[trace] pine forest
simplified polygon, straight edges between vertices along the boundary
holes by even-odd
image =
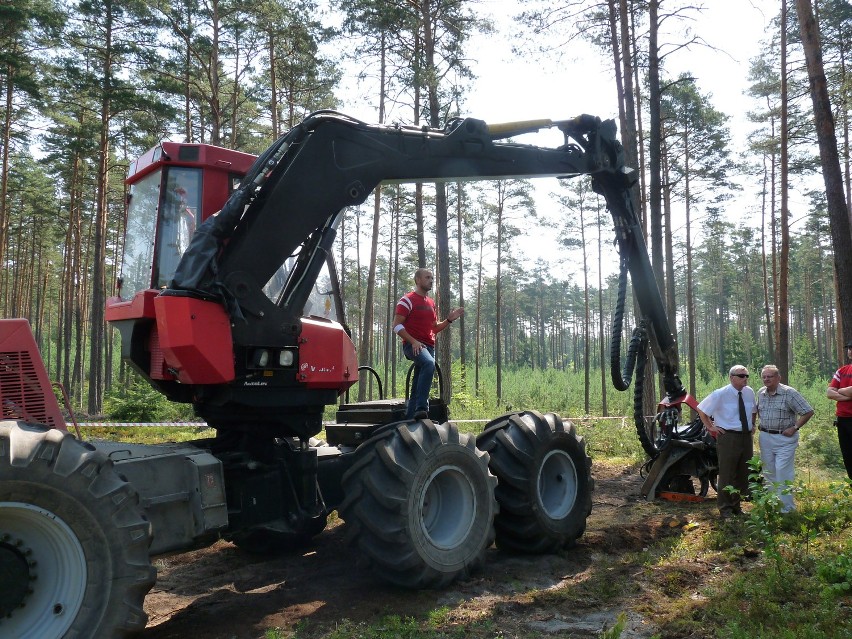
[[[694,395],[733,364],[777,364],[783,377],[804,385],[829,381],[852,335],[850,200],[852,174],[848,67],[852,49],[852,5],[844,0],[762,2],[774,14],[760,44],[760,55],[748,60],[748,145],[733,145],[729,118],[700,80],[706,69],[683,71],[694,51],[713,46],[701,36],[702,4],[680,0],[525,0],[498,2],[459,0],[0,0],[0,81],[3,104],[0,149],[0,317],[29,319],[51,378],[63,383],[77,412],[105,416],[110,395],[139,382],[121,359],[118,333],[105,322],[104,307],[122,273],[129,165],[164,140],[216,145],[257,155],[313,111],[333,109],[375,122],[442,128],[454,118],[473,115],[466,104],[476,88],[477,40],[505,40],[505,51],[536,65],[582,50],[598,58],[617,99],[601,117],[615,119],[629,164],[639,170],[638,198],[653,268],[676,337],[684,383]],[[561,182],[524,180],[381,186],[362,206],[346,210],[334,249],[346,318],[361,364],[375,368],[389,395],[401,396],[407,366],[391,326],[395,301],[412,287],[412,272],[421,265],[434,271],[439,318],[461,305],[466,313],[438,343],[438,363],[446,373],[444,392],[487,411],[518,401],[504,387],[510,377],[542,376],[557,392],[569,377],[576,409],[587,415],[628,414],[630,398],[616,398],[608,375],[612,324],[618,289],[618,263],[611,217],[585,178]],[[621,339],[625,349],[637,318],[629,302]],[[536,96],[509,95],[513,101],[529,100],[530,117],[537,117]],[[535,250],[543,238],[556,238],[557,252]],[[509,18],[511,33],[492,19],[497,12]],[[375,392],[368,380],[356,390],[362,398]],[[569,106],[582,110],[582,96],[573,96]]]

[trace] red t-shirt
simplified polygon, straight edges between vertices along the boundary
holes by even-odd
[[[410,335],[425,345],[434,346],[435,342],[434,326],[437,320],[436,306],[433,299],[413,291],[400,298],[395,309],[395,314],[402,316],[405,329]]]
[[[852,364],[841,367],[837,370],[829,384],[829,387],[837,389],[852,386]],[[852,400],[848,401],[840,401],[836,403],[836,415],[839,417],[852,417]]]

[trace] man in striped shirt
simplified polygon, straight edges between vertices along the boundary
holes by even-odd
[[[756,413],[759,417],[759,444],[764,479],[781,501],[781,513],[787,513],[796,509],[791,491],[794,475],[795,453],[799,443],[799,429],[814,415],[814,410],[797,390],[780,382],[780,374],[777,366],[769,364],[762,368],[761,377],[764,386],[757,393]]]

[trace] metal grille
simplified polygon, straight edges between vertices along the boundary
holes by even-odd
[[[52,389],[41,386],[35,364],[29,352],[0,352],[0,416],[4,419],[16,419],[63,428],[64,424],[54,424],[45,401],[47,392],[52,397]]]
[[[155,325],[150,333],[149,346],[151,355],[150,374],[151,379],[160,380],[171,380],[175,378],[167,371],[165,363],[165,355],[160,345],[159,334]]]

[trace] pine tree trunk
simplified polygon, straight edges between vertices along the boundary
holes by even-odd
[[[778,331],[776,362],[782,380],[789,380],[790,343],[789,332],[789,252],[790,248],[789,227],[789,190],[788,186],[789,164],[789,156],[788,152],[789,140],[787,62],[787,38],[786,31],[787,1],[783,0],[781,14],[781,113],[780,184],[781,191],[780,216],[781,243],[779,260],[778,313],[776,319]]]
[[[110,131],[113,60],[112,55],[112,24],[113,16],[110,3],[105,3],[105,24],[104,30],[105,40],[103,48],[100,125],[100,140],[98,152],[97,189],[97,197],[94,227],[94,252],[93,256],[91,308],[89,331],[90,346],[87,411],[91,416],[100,413],[102,405],[104,381],[103,358],[103,346],[105,338],[104,306],[106,297],[105,292],[106,235],[107,229]]]
[[[838,360],[843,362],[842,351],[844,344],[852,339],[852,279],[848,276],[852,271],[852,253],[849,249],[852,235],[844,191],[832,111],[828,91],[817,27],[810,0],[796,0],[801,35],[807,66],[822,168],[828,206],[836,272],[844,275],[836,280],[840,313],[843,325],[843,338],[838,346]]]

